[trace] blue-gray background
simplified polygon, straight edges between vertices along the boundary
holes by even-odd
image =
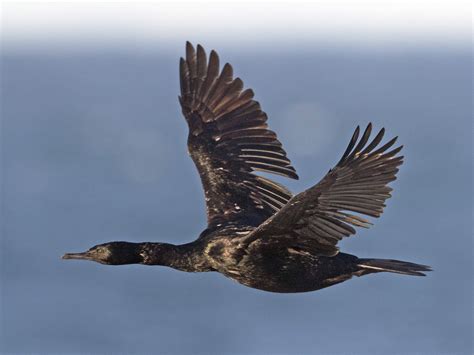
[[[432,265],[435,271],[425,278],[383,274],[356,279],[313,293],[286,295],[267,293],[247,288],[216,274],[186,274],[166,268],[137,266],[108,267],[88,262],[64,262],[59,257],[65,252],[82,251],[93,245],[112,240],[186,242],[194,239],[205,226],[204,203],[198,175],[186,152],[187,129],[178,105],[178,58],[184,50],[181,43],[172,46],[85,48],[6,48],[2,54],[2,193],[1,298],[2,302],[0,351],[11,353],[295,354],[334,353],[370,354],[441,353],[471,354],[472,350],[472,307],[471,62],[470,48],[412,47],[350,49],[322,47],[313,43],[280,51],[235,45],[219,50],[222,60],[233,62],[236,74],[255,91],[302,179],[287,184],[296,192],[316,183],[340,156],[356,125],[372,121],[377,129],[385,125],[389,135],[399,135],[406,158],[385,213],[374,227],[342,242],[342,250],[361,256],[395,258]]]

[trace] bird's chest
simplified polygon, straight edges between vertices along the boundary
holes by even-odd
[[[237,271],[239,263],[242,257],[239,247],[239,243],[231,239],[220,239],[222,240],[210,241],[205,250],[205,254],[207,258],[210,265],[216,270],[224,274],[233,273]]]

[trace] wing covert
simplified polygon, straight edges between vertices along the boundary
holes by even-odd
[[[209,61],[203,48],[199,44],[196,49],[187,41],[186,48],[186,58],[180,58],[180,77],[181,95],[179,99],[183,112],[189,127],[188,150],[199,172],[205,193],[208,221],[210,227],[223,223],[240,222],[257,226],[286,204],[292,196],[291,192],[283,186],[267,178],[255,175],[253,171],[262,171],[296,179],[298,177],[275,133],[267,128],[267,115],[262,110],[259,103],[253,99],[254,94],[251,89],[244,89],[242,79],[234,78],[232,66],[228,63],[219,71],[219,57],[215,51],[211,51]]]
[[[247,237],[244,242],[248,244],[259,239],[271,238],[275,241],[298,247],[309,247],[313,250],[317,250],[320,255],[331,256],[336,255],[339,250],[336,244],[343,238],[357,233],[354,227],[363,227],[368,228],[372,223],[357,214],[378,217],[382,214],[385,204],[385,200],[391,197],[391,188],[387,185],[395,179],[398,168],[403,162],[403,156],[397,156],[403,146],[389,150],[395,143],[397,136],[379,148],[378,146],[384,135],[383,127],[372,141],[367,145],[373,126],[369,124],[358,142],[359,126],[355,131],[345,152],[334,168],[330,170],[318,184],[295,196],[281,209]]]

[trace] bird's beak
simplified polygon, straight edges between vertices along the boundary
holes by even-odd
[[[85,252],[81,253],[67,253],[62,256],[62,259],[70,259],[87,260],[93,260],[92,256],[88,253],[90,252]]]

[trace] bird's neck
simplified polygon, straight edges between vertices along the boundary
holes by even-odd
[[[148,242],[144,243],[140,243],[140,254],[142,258],[141,264],[148,265],[159,265],[171,267],[178,270],[190,272],[196,272],[213,271],[210,266],[204,253],[204,246],[197,242],[180,245],[176,245],[164,243],[153,243]]]

